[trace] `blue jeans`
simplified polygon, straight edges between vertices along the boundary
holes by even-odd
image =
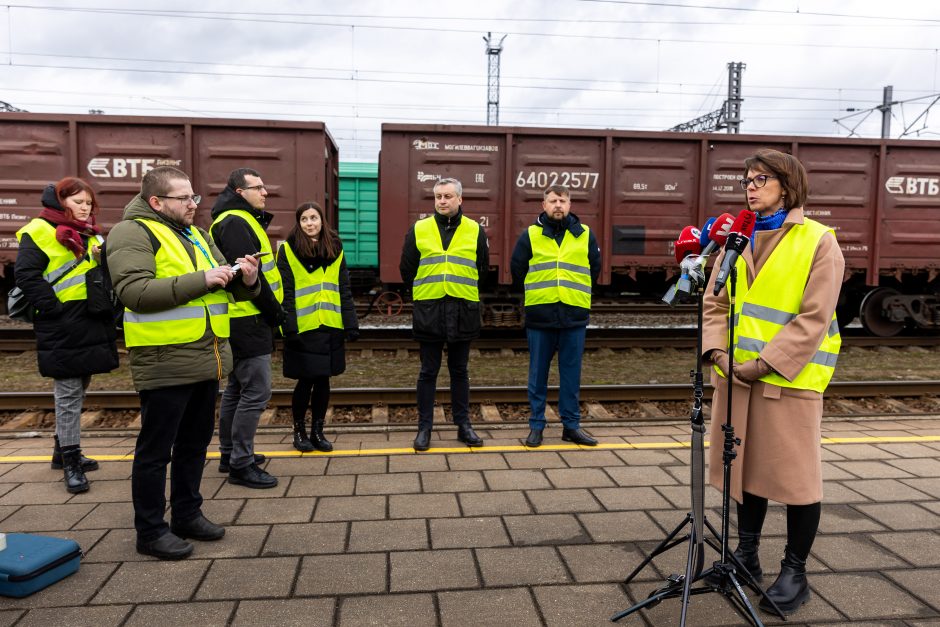
[[[564,329],[537,329],[527,328],[527,334],[530,358],[528,385],[528,395],[531,413],[529,423],[531,430],[543,430],[546,424],[545,413],[549,371],[552,360],[557,351],[560,380],[559,401],[559,414],[564,427],[568,429],[576,429],[580,427],[580,410],[579,399],[582,357],[585,343],[586,327],[576,327]]]

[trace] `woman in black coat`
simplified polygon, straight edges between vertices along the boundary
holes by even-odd
[[[345,372],[345,339],[352,341],[358,338],[358,324],[341,242],[326,220],[323,210],[316,202],[299,205],[295,213],[296,221],[285,242],[278,249],[277,262],[284,286],[283,306],[287,316],[282,328],[284,338],[283,375],[297,381],[292,398],[294,434],[293,446],[300,451],[332,451],[332,444],[324,438],[323,427],[330,394],[330,377]],[[312,409],[312,423],[309,438],[304,424],[308,407]]]
[[[41,199],[44,208],[38,216],[18,231],[19,249],[14,269],[16,283],[34,308],[34,326],[40,375],[54,379],[56,431],[52,462],[53,469],[63,468],[66,490],[72,494],[87,491],[90,486],[84,473],[98,468],[98,463],[80,454],[80,418],[84,396],[93,374],[108,372],[118,366],[113,316],[109,303],[89,301],[87,284],[101,281],[104,274],[100,265],[103,239],[95,218],[99,210],[95,195],[88,183],[78,178],[67,177],[44,188]]]

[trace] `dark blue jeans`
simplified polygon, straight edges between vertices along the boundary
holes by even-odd
[[[530,357],[528,385],[528,395],[531,413],[529,422],[531,430],[543,430],[546,424],[545,413],[549,372],[552,360],[557,351],[560,381],[559,402],[559,414],[564,427],[570,429],[577,429],[580,425],[580,410],[579,399],[582,357],[585,343],[586,327],[576,327],[564,329],[537,329],[527,328],[527,334]]]

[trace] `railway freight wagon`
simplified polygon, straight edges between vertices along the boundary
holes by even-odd
[[[907,326],[940,328],[937,273],[940,266],[940,142],[799,137],[503,127],[385,124],[382,128],[380,163],[380,279],[387,284],[402,283],[397,267],[404,234],[412,222],[433,212],[432,186],[439,178],[452,177],[462,180],[465,212],[483,225],[489,237],[493,280],[487,291],[485,315],[497,321],[506,316],[506,304],[519,301],[510,294],[510,256],[517,237],[539,214],[543,188],[562,183],[571,189],[572,211],[594,230],[602,250],[601,295],[635,293],[659,297],[677,272],[672,243],[685,224],[700,225],[709,217],[746,208],[740,183],[745,158],[765,146],[797,155],[808,171],[810,186],[807,215],[835,228],[846,260],[846,273],[838,314],[843,325],[861,313],[863,325],[877,335],[893,335]]]
[[[195,222],[206,229],[211,223],[210,212],[217,196],[225,186],[229,171],[239,167],[250,167],[260,171],[268,192],[266,209],[275,215],[268,232],[273,243],[284,239],[294,222],[294,210],[302,201],[317,201],[326,209],[334,226],[338,217],[338,149],[325,125],[317,122],[289,122],[254,120],[0,113],[0,271],[4,295],[12,285],[12,267],[18,250],[15,232],[41,211],[39,200],[42,187],[67,175],[78,176],[92,184],[102,209],[99,220],[106,233],[120,219],[125,205],[139,191],[142,175],[157,165],[172,165],[186,171],[192,179],[194,192],[203,196]]]

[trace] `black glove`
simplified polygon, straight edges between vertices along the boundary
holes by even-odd
[[[350,342],[354,342],[358,340],[360,336],[360,333],[358,329],[350,329],[345,332],[345,336],[346,340]]]

